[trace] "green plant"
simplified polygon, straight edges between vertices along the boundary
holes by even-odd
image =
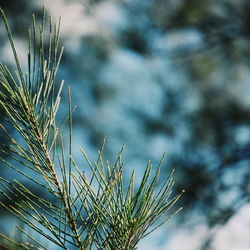
[[[116,162],[112,165],[103,159],[104,139],[96,161],[91,163],[83,149],[80,150],[90,170],[89,178],[85,173],[87,167],[77,164],[74,160],[72,154],[72,110],[70,92],[68,87],[68,117],[58,125],[56,114],[58,110],[63,83],[56,87],[56,76],[63,49],[59,45],[59,25],[53,23],[51,17],[49,20],[48,45],[45,46],[45,37],[46,19],[44,10],[41,24],[37,28],[35,16],[33,16],[32,29],[28,31],[28,61],[26,74],[22,70],[7,19],[2,8],[0,14],[4,23],[15,60],[16,68],[16,75],[6,65],[0,64],[0,106],[6,114],[6,124],[18,132],[22,139],[19,141],[11,135],[5,125],[0,124],[1,130],[5,132],[11,144],[9,154],[5,147],[1,147],[1,151],[10,157],[11,161],[1,158],[2,162],[28,181],[24,184],[18,180],[8,180],[0,177],[1,194],[9,201],[8,205],[0,201],[0,204],[8,210],[31,229],[63,249],[135,249],[139,241],[157,228],[181,209],[176,210],[173,214],[168,215],[168,211],[180,197],[181,193],[171,198],[171,192],[174,182],[171,173],[158,190],[157,182],[160,174],[160,169],[164,155],[156,171],[152,176],[152,166],[149,161],[139,187],[135,188],[135,172],[132,173],[128,184],[124,183],[123,176],[122,149],[118,156]],[[1,237],[9,241],[17,247],[25,249],[48,249],[44,243],[40,242],[29,232],[24,231],[22,227],[17,227],[34,245],[18,242],[1,234]],[[69,147],[65,149],[63,137],[60,133],[60,129],[66,121],[69,126]],[[37,186],[43,195],[34,192],[31,186]]]

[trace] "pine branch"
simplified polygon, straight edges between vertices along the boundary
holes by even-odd
[[[171,197],[173,185],[173,171],[157,191],[164,155],[155,171],[149,161],[146,167],[139,188],[135,189],[135,172],[133,171],[130,177],[128,187],[124,187],[123,173],[122,150],[118,153],[117,160],[113,165],[103,159],[103,154],[105,143],[105,137],[95,162],[91,162],[84,150],[80,149],[90,171],[89,178],[85,173],[85,167],[77,164],[73,158],[72,152],[73,136],[72,109],[70,89],[68,87],[68,117],[57,126],[56,116],[60,103],[63,81],[57,88],[56,77],[63,50],[59,45],[59,36],[60,20],[58,25],[53,23],[50,16],[48,27],[48,45],[45,40],[46,22],[45,10],[43,10],[42,21],[38,27],[34,14],[32,20],[32,29],[28,31],[27,72],[23,72],[18,57],[11,31],[4,11],[0,8],[0,15],[4,23],[16,65],[16,73],[12,72],[6,65],[0,64],[0,106],[6,113],[6,125],[0,124],[0,128],[7,136],[10,143],[10,154],[4,146],[0,149],[4,155],[8,155],[11,161],[0,158],[1,162],[16,172],[19,177],[24,177],[29,184],[23,183],[19,180],[6,180],[0,176],[0,192],[10,204],[9,206],[0,201],[0,205],[4,207],[32,230],[63,249],[75,248],[83,250],[92,249],[119,249],[124,250],[135,249],[140,240],[156,229],[182,209],[178,209],[169,215],[169,211],[179,199],[182,194]],[[68,120],[69,138],[67,150],[65,150],[64,139],[60,132],[61,126]],[[38,247],[47,248],[23,228],[17,228]],[[2,237],[23,249],[29,249],[30,244],[19,243],[3,235]],[[34,193],[30,187],[31,183],[46,194],[46,197]],[[21,141],[9,132],[8,125],[20,134]]]

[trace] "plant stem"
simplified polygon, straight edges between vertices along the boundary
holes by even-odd
[[[83,249],[82,244],[82,242],[79,234],[78,233],[77,226],[75,221],[70,210],[70,208],[66,198],[64,194],[64,192],[59,182],[57,174],[55,170],[54,165],[51,159],[49,152],[45,143],[37,121],[35,118],[34,113],[27,112],[30,114],[29,119],[31,123],[35,133],[36,137],[37,140],[40,145],[43,152],[46,160],[48,163],[49,168],[55,185],[58,191],[60,197],[62,201],[65,208],[65,210],[69,223],[69,225],[71,229],[75,236],[75,240],[77,241],[77,245],[79,249]],[[27,111],[31,111],[27,105],[26,107]]]
[[[132,229],[129,233],[129,237],[125,247],[125,250],[129,250],[130,245],[132,238],[132,233],[133,235],[132,231]]]

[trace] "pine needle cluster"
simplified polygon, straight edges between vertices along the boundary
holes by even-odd
[[[27,72],[23,72],[10,28],[4,11],[0,8],[0,13],[13,54],[16,68],[14,71],[4,64],[0,63],[0,108],[5,112],[5,121],[0,125],[0,129],[7,137],[10,145],[8,149],[3,145],[0,149],[5,157],[1,158],[2,166],[9,166],[17,178],[12,180],[0,177],[0,193],[8,202],[0,202],[0,204],[19,219],[29,230],[17,226],[18,230],[26,236],[27,242],[20,242],[1,234],[2,242],[9,242],[14,249],[48,249],[45,242],[50,241],[56,245],[58,249],[91,249],[130,250],[135,249],[139,241],[157,228],[178,212],[181,208],[176,210],[172,213],[167,213],[182,195],[170,195],[174,184],[172,173],[159,187],[158,183],[163,157],[156,171],[152,170],[152,166],[149,161],[138,188],[135,188],[135,172],[132,173],[128,183],[124,182],[123,175],[122,150],[118,154],[116,162],[111,164],[103,159],[104,139],[96,161],[92,162],[82,148],[80,151],[87,164],[78,164],[73,160],[72,143],[72,135],[73,131],[70,89],[68,87],[68,115],[64,121],[58,122],[56,115],[59,107],[63,82],[58,86],[56,76],[62,55],[63,49],[60,45],[59,33],[60,25],[53,22],[51,17],[47,18],[43,9],[42,22],[38,25],[34,14],[32,20],[32,27],[28,32]],[[68,123],[69,132],[67,147],[64,146],[64,137],[59,133],[64,122]],[[35,235],[43,236],[48,241],[39,241]],[[10,132],[10,128],[19,134],[18,139]],[[33,191],[35,187],[40,190],[39,194]],[[19,177],[26,179],[24,184]]]

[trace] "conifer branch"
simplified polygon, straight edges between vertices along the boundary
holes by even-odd
[[[44,40],[46,30],[46,18],[44,8],[41,24],[37,25],[36,16],[32,16],[32,29],[28,31],[27,72],[23,73],[10,28],[4,11],[0,8],[0,15],[4,23],[16,65],[16,73],[12,72],[7,66],[0,63],[0,106],[6,116],[6,124],[0,124],[0,129],[6,134],[11,146],[9,154],[5,146],[0,148],[3,154],[10,157],[11,161],[0,158],[2,164],[15,171],[17,178],[22,177],[26,180],[27,184],[18,179],[11,180],[0,177],[0,193],[8,200],[9,204],[0,203],[4,207],[32,230],[42,236],[62,249],[111,249],[135,250],[139,241],[147,235],[155,230],[180,210],[178,209],[169,215],[169,211],[179,199],[181,194],[171,196],[172,189],[174,184],[173,173],[164,181],[159,190],[157,186],[160,178],[160,171],[165,154],[162,158],[155,172],[151,163],[148,163],[138,189],[135,188],[135,171],[132,172],[128,186],[124,185],[123,174],[122,149],[118,154],[116,162],[111,164],[103,159],[105,136],[95,163],[90,160],[84,150],[80,149],[90,171],[90,176],[86,175],[86,166],[81,166],[74,162],[72,149],[73,137],[72,109],[70,89],[68,87],[68,116],[58,127],[56,117],[59,107],[63,82],[58,87],[56,76],[64,48],[60,46],[59,37],[60,20],[58,25],[53,23],[50,16],[48,27],[48,41]],[[4,239],[26,250],[30,246],[46,248],[46,243],[41,243],[29,231],[17,227],[32,243],[20,243],[5,236],[0,235]],[[65,150],[63,137],[60,133],[60,127],[68,120],[69,130],[69,137],[68,150]],[[31,189],[33,184],[46,195],[37,194]],[[19,133],[19,137],[12,135],[9,131],[10,127]]]

